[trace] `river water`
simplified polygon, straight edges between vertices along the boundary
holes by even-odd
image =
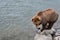
[[[55,9],[56,12],[60,15],[60,0],[0,0],[0,40],[33,40],[33,38],[35,34],[35,30],[36,30],[34,25],[33,24],[31,20],[33,16],[34,16],[37,11],[42,10],[49,8],[51,8]],[[58,21],[55,23],[54,27],[57,31],[58,30],[59,33],[60,25],[59,27],[60,21],[60,17],[59,15]]]

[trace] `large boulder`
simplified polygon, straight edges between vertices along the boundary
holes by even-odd
[[[34,39],[35,40],[52,40],[52,38],[51,34],[54,33],[55,33],[55,35],[54,40],[60,40],[60,35],[59,37],[60,34],[55,32],[57,31],[53,28],[49,30],[45,30],[42,32],[39,30],[37,31],[35,36]],[[58,34],[59,34],[59,35],[58,36]]]

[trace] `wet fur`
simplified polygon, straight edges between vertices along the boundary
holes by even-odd
[[[44,29],[51,29],[56,21],[57,21],[58,17],[58,14],[54,11],[56,10],[51,9],[47,9],[47,10],[37,12],[37,13],[34,17],[33,15],[32,21],[34,25],[35,23],[37,29],[39,25],[42,24],[42,30],[40,31],[46,30]],[[50,25],[47,25],[48,24]],[[47,27],[48,28],[46,28],[46,27]]]

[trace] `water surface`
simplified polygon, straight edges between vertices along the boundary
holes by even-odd
[[[60,5],[60,0],[0,0],[0,40],[33,40],[34,34],[35,36],[35,27],[31,21],[31,19],[35,14],[37,11],[42,10],[49,8],[52,8],[56,10],[59,15],[60,15]],[[59,18],[57,22],[55,23],[54,27],[56,30],[57,28],[59,32],[60,26],[59,27],[60,21],[60,16],[59,17]]]

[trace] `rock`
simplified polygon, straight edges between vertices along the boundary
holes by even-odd
[[[42,33],[39,29],[37,32],[34,38],[34,40],[52,40],[51,34],[54,33],[55,33],[55,35],[54,40],[60,40],[60,34],[55,32],[57,31],[53,28],[49,30],[44,30]]]
[[[52,40],[52,39],[51,35],[48,35],[36,34],[34,38],[34,40]]]

